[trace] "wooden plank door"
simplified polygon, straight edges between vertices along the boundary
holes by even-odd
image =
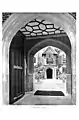
[[[10,78],[10,82],[9,86],[10,96],[9,94],[10,98],[10,104],[11,104],[20,98],[24,95],[24,54],[23,49],[19,48],[21,49],[17,48],[13,49],[14,48],[10,49],[9,55],[10,53],[9,57],[9,61],[10,59],[9,64],[9,68],[10,72],[9,70]]]

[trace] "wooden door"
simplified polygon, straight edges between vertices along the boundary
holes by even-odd
[[[9,87],[10,95],[9,93],[10,99],[10,104],[11,104],[20,98],[24,95],[24,52],[22,48],[12,48],[11,50],[10,48],[9,57],[9,71],[10,69],[9,73],[10,77],[10,81],[8,82],[10,82]]]

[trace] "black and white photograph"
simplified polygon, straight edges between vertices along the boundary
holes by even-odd
[[[0,120],[78,120],[79,118],[79,61],[79,8],[79,4],[78,0],[49,0],[1,0],[0,3]]]
[[[2,69],[3,67],[2,76],[2,86],[3,104],[8,105],[34,105],[34,106],[38,105],[42,106],[45,105],[47,106],[52,105],[50,106],[57,105],[76,105],[76,12],[3,12],[2,15],[2,36],[3,41],[2,52]]]

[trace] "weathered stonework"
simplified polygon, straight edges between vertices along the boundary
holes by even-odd
[[[19,29],[31,20],[33,20],[35,18],[39,18],[44,19],[56,24],[57,25],[58,25],[64,29],[64,30],[67,34],[70,40],[72,49],[71,50],[71,54],[72,76],[72,100],[73,104],[76,104],[76,87],[74,83],[76,82],[76,68],[75,64],[76,60],[75,58],[76,54],[76,48],[75,44],[76,40],[76,22],[74,18],[70,15],[67,13],[62,13],[58,14],[60,13],[46,14],[37,13],[35,14],[36,13],[32,14],[34,13],[29,14],[25,13],[27,14],[22,14],[18,13],[18,14],[15,13],[11,15],[3,25],[3,74],[2,72],[3,80],[3,90],[4,88],[3,94],[4,102],[5,104],[9,104],[9,86],[8,88],[9,84],[9,50],[10,44],[14,35],[16,34]],[[32,90],[32,83],[30,83],[29,89]],[[32,76],[30,76],[29,79],[30,82],[32,80]]]
[[[71,88],[72,90],[71,83],[71,74],[67,74],[67,80],[66,85],[67,87],[66,88],[68,93],[71,94],[72,92]]]
[[[27,81],[26,79],[27,83],[26,81],[27,91],[33,91],[33,75],[31,74],[29,75],[27,75]]]

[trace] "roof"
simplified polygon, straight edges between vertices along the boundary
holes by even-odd
[[[51,53],[54,54],[58,54],[55,50],[55,49],[50,48],[52,47],[48,47],[44,52],[43,54]]]

